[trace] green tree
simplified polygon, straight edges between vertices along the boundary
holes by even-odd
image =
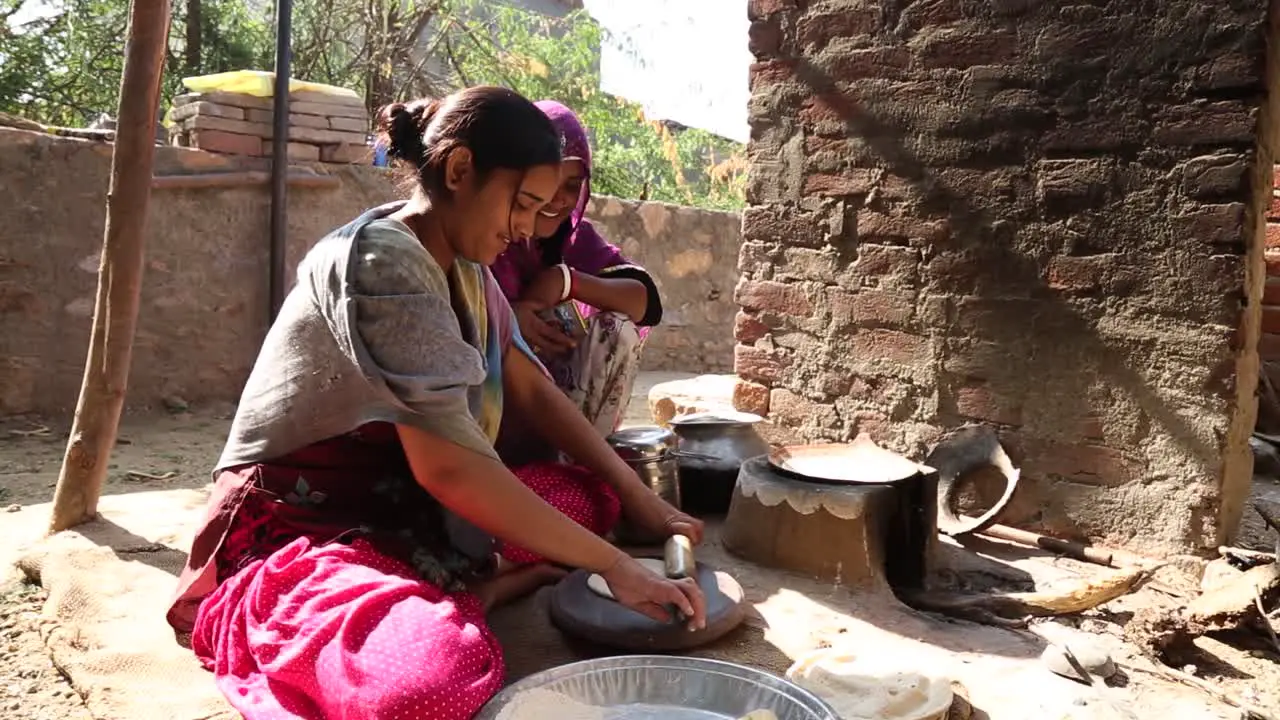
[[[494,3],[462,0],[455,11],[455,31],[460,37],[451,58],[462,84],[498,84],[508,86],[533,99],[550,98],[562,102],[577,112],[592,136],[594,155],[593,190],[625,198],[638,198],[715,208],[735,209],[742,207],[745,182],[744,146],[695,128],[673,132],[662,124],[648,119],[639,105],[600,91],[599,50],[608,39],[603,29],[581,10],[560,20]]]

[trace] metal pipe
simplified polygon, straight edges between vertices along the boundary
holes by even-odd
[[[269,295],[270,299],[270,319],[273,323],[284,301],[286,283],[287,211],[289,105],[289,92],[291,69],[291,38],[292,0],[277,0],[276,25],[276,54],[273,96],[273,126],[271,172],[270,261]]]

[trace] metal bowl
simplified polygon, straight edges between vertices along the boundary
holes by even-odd
[[[588,660],[557,667],[526,677],[498,693],[477,715],[477,720],[497,720],[503,709],[531,691],[550,691],[582,704],[601,709],[600,720],[735,720],[755,710],[770,710],[781,720],[839,720],[839,716],[821,699],[787,680],[749,667],[727,662],[672,656],[638,655]],[[521,713],[510,720],[533,720]]]

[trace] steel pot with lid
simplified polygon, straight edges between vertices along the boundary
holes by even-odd
[[[764,419],[754,414],[726,410],[696,413],[673,418],[670,423],[679,442],[679,449],[676,453],[682,497],[687,511],[692,513],[723,514],[728,511],[741,466],[746,460],[769,453],[769,447],[754,427]]]
[[[682,508],[676,453],[679,440],[672,431],[656,426],[638,426],[617,431],[606,438],[607,442],[614,450],[637,474],[644,483],[667,502],[677,509]]]

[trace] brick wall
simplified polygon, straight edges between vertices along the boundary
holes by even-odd
[[[997,425],[1026,479],[1009,520],[1059,533],[1153,548],[1206,548],[1219,542],[1234,525],[1248,490],[1262,277],[1262,223],[1271,185],[1273,99],[1266,94],[1268,2],[1058,3],[946,0],[753,0],[749,208],[744,212],[735,357],[741,404],[763,412],[795,438],[842,440],[864,430],[887,445],[920,458],[943,430],[972,420]]]

